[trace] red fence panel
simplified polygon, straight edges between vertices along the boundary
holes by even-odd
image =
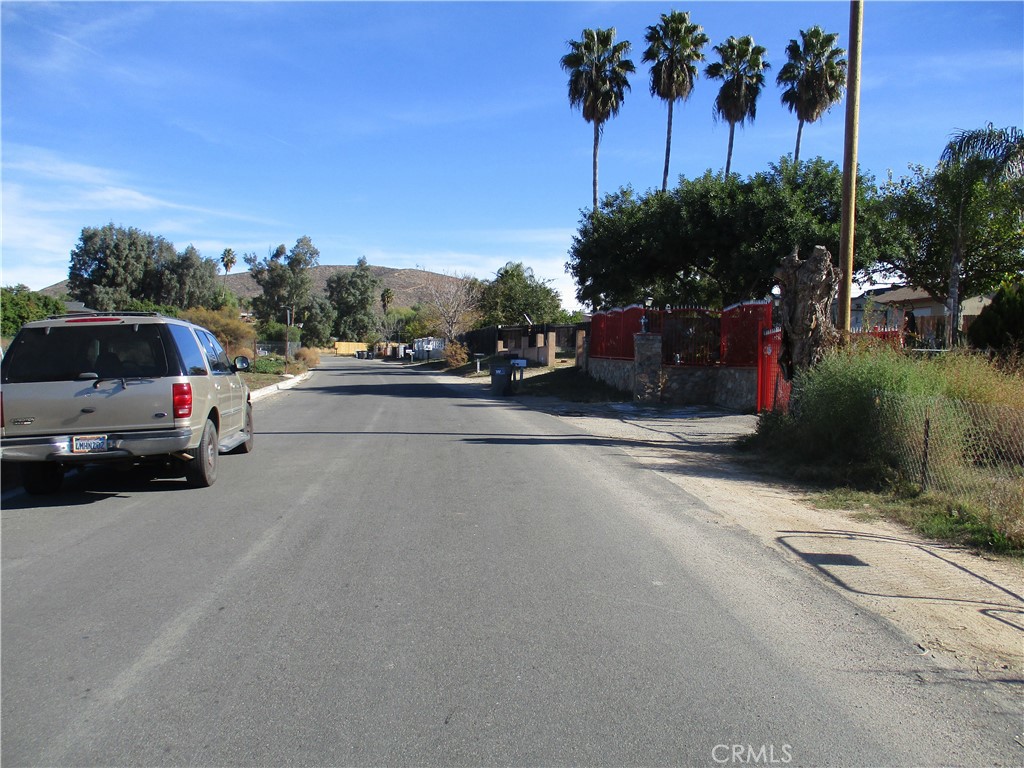
[[[622,309],[615,309],[594,313],[591,318],[590,341],[590,356],[595,358],[630,359],[634,358],[634,335],[642,331],[642,320],[645,312],[644,307],[633,307]]]
[[[606,323],[608,338],[606,346],[606,357],[613,358],[617,358],[621,357],[622,342],[622,311],[619,309],[613,309],[608,313]]]
[[[646,316],[649,332],[662,334],[663,362],[668,365],[703,365],[754,366],[758,364],[761,331],[771,325],[773,307],[769,301],[734,305],[723,312],[699,308],[686,308],[671,310],[648,310],[638,305],[594,313],[591,319],[590,355],[595,358],[634,359],[634,335],[642,332]]]
[[[720,356],[723,366],[746,366],[752,367],[758,365],[761,336],[764,329],[772,327],[772,302],[765,301],[733,305],[722,312],[721,333],[721,351]]]
[[[631,306],[622,311],[621,341],[620,356],[626,359],[633,359],[635,355],[634,335],[642,331],[642,321],[645,311],[645,307]]]
[[[602,358],[606,356],[607,340],[607,317],[605,313],[601,312],[597,312],[592,315],[591,320],[589,346],[589,356],[597,358]]]
[[[757,358],[758,380],[756,404],[757,412],[769,411],[788,412],[792,384],[782,376],[782,370],[778,363],[782,339],[782,330],[778,327],[764,329],[761,335],[761,347]]]

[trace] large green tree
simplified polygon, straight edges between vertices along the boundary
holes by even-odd
[[[69,273],[69,296],[91,308],[106,311],[121,310],[158,309],[169,312],[196,307],[210,307],[223,302],[223,295],[216,287],[216,261],[205,258],[191,245],[179,254],[175,250],[173,244],[161,237],[133,228],[125,228],[109,224],[101,228],[84,227],[78,244],[72,252]]]
[[[748,179],[709,172],[695,179],[683,179],[668,194],[657,192],[638,197],[630,188],[605,197],[598,215],[582,218],[570,251],[567,268],[577,282],[577,300],[596,308],[636,303],[649,294],[657,304],[718,306],[766,296],[773,285],[775,269],[796,244],[801,254],[808,255],[820,244],[838,254],[843,176],[838,167],[819,158],[797,165],[787,158]],[[856,267],[864,270],[877,260],[884,228],[872,180],[861,177],[858,186],[858,231],[865,233],[856,250]]]
[[[479,306],[481,326],[536,324],[555,322],[560,318],[561,303],[558,293],[545,282],[536,278],[531,269],[518,262],[510,262],[497,271],[494,280],[484,282],[481,289]]]
[[[953,322],[947,323],[947,344],[955,343],[958,320],[963,299],[992,291],[1006,275],[1024,272],[1024,186],[1018,181],[998,181],[981,172],[976,163],[950,164],[935,169],[913,166],[911,175],[888,183],[883,188],[888,224],[893,234],[890,247],[882,255],[881,266],[904,277],[910,284],[925,290],[937,301],[946,305]]]
[[[570,51],[561,58],[561,66],[569,75],[568,86],[570,107],[580,108],[585,121],[593,125],[593,211],[598,209],[598,153],[600,140],[605,122],[617,115],[624,100],[625,92],[630,89],[628,76],[636,71],[633,62],[626,57],[631,47],[628,41],[615,42],[616,30],[612,27],[605,29],[584,29],[580,41],[567,41]]]
[[[650,74],[650,86],[651,94],[666,101],[668,110],[665,158],[661,191],[667,191],[673,127],[674,103],[688,100],[699,77],[697,63],[704,60],[703,49],[710,40],[701,26],[691,22],[689,13],[672,11],[668,14],[662,14],[659,24],[648,27],[645,37],[648,46],[643,55],[643,61],[652,64]]]
[[[954,322],[947,324],[947,343],[951,346],[956,339],[959,329],[962,299],[961,276],[968,253],[971,224],[969,212],[976,202],[975,197],[991,192],[992,188],[1010,187],[1010,214],[1016,214],[1019,226],[1021,209],[1020,198],[1024,176],[1024,134],[1016,127],[997,129],[990,122],[985,128],[958,132],[951,138],[941,156],[939,172],[947,198],[951,203],[953,235],[950,250],[949,283],[947,305]]]
[[[365,257],[361,257],[353,270],[346,272],[338,272],[328,278],[327,285],[328,297],[336,313],[335,334],[341,341],[364,341],[369,333],[376,330],[378,324],[375,311],[380,291],[380,282],[373,274]]]
[[[308,304],[312,285],[311,269],[319,264],[319,252],[308,236],[301,236],[289,252],[282,243],[262,261],[251,253],[244,256],[244,261],[250,268],[250,274],[262,290],[262,294],[253,298],[253,308],[259,320],[281,322],[288,324],[298,322],[299,312]]]
[[[801,40],[791,39],[786,51],[788,60],[777,75],[777,84],[784,88],[781,98],[782,103],[799,118],[794,157],[794,162],[799,162],[802,133],[805,123],[815,123],[836,103],[841,99],[846,85],[847,61],[844,57],[845,51],[835,45],[839,33],[827,33],[819,26],[814,26],[810,30],[800,30]]]
[[[766,48],[756,45],[751,35],[739,38],[730,37],[721,45],[714,46],[714,51],[720,56],[720,61],[709,64],[704,71],[708,78],[723,81],[713,106],[715,115],[729,123],[730,128],[725,173],[727,177],[731,170],[735,128],[737,124],[753,123],[756,116],[756,103],[765,82],[765,73],[771,66],[765,58]]]
[[[333,333],[337,315],[336,310],[328,298],[322,295],[312,295],[300,311],[300,316],[302,325],[300,341],[303,345],[309,347],[323,347],[329,344]]]
[[[78,243],[71,253],[68,283],[68,290],[71,298],[97,310],[110,311],[122,308],[138,298],[148,269],[153,264],[154,236],[135,228],[122,228],[111,223],[101,227],[83,227]]]
[[[160,279],[162,290],[160,294],[150,297],[156,303],[178,307],[183,309],[212,306],[217,291],[216,280],[216,261],[202,257],[197,249],[190,245],[162,268]]]

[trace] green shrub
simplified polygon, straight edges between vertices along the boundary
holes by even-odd
[[[296,326],[286,326],[285,324],[274,321],[261,322],[256,326],[261,340],[280,342],[290,341],[295,342],[300,341],[302,329]]]
[[[283,357],[275,355],[270,355],[266,356],[258,357],[252,362],[251,373],[281,375],[285,372],[286,363]]]
[[[861,345],[832,352],[795,382],[791,414],[763,414],[748,447],[761,451],[768,463],[782,464],[792,476],[828,484],[885,490],[905,500],[926,499],[928,512],[913,513],[913,526],[924,533],[1001,551],[1024,547],[1024,408],[1024,378],[1003,373],[983,355],[959,352],[921,359],[885,346]]]
[[[12,337],[24,323],[45,318],[50,315],[56,315],[65,313],[64,302],[37,292],[30,291],[23,285],[12,287],[3,287],[0,292],[0,331],[3,337]]]
[[[1024,401],[1024,379],[1003,374],[982,356],[966,353],[954,353],[926,359],[917,358],[883,344],[860,344],[830,352],[818,365],[800,375],[794,383],[792,415],[781,417],[765,413],[759,420],[755,444],[771,448],[774,453],[804,462],[850,468],[865,481],[873,481],[893,465],[893,442],[905,433],[896,410],[888,423],[882,421],[878,405],[880,397],[944,398],[1019,408]]]

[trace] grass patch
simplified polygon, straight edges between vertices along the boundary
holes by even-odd
[[[818,508],[851,511],[855,518],[867,522],[884,519],[904,525],[925,537],[1004,555],[1024,557],[1024,547],[1014,542],[976,514],[938,494],[901,491],[877,492],[863,491],[847,488],[834,488],[812,494],[808,499]]]
[[[252,390],[278,384],[290,377],[301,375],[309,370],[308,359],[288,360],[278,354],[259,357],[252,361],[252,366],[249,371],[240,373],[241,377]],[[315,363],[319,362],[318,355]]]
[[[284,375],[264,373],[241,373],[241,377],[246,383],[250,389],[254,391],[269,386],[278,384],[288,379]]]

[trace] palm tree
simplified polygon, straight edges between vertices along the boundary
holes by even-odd
[[[607,29],[584,29],[580,41],[568,41],[570,52],[560,59],[561,66],[569,75],[568,85],[570,106],[579,108],[587,122],[592,123],[594,132],[593,149],[593,212],[598,210],[598,149],[604,123],[617,114],[624,100],[624,92],[630,89],[627,76],[636,71],[633,62],[625,57],[629,52],[631,47],[628,41],[615,42],[616,30],[612,27]]]
[[[699,76],[696,63],[704,60],[703,47],[710,41],[700,25],[691,23],[689,13],[672,11],[669,15],[662,14],[660,24],[647,27],[645,39],[649,44],[642,61],[652,63],[650,92],[668,103],[668,121],[662,191],[667,190],[672,133],[674,101],[688,99]]]
[[[846,85],[847,61],[844,57],[845,50],[834,46],[839,37],[838,33],[826,33],[820,26],[814,26],[809,31],[800,30],[801,42],[791,39],[786,51],[788,60],[777,76],[777,84],[784,88],[781,98],[782,103],[798,117],[798,128],[793,163],[798,166],[803,124],[816,122],[836,103],[841,99]]]
[[[224,281],[226,286],[227,275],[235,265],[237,261],[234,251],[230,248],[226,248],[223,252],[220,261],[225,271]]]
[[[941,157],[942,166],[965,164],[972,160],[991,163],[989,178],[1019,178],[1024,175],[1024,132],[1015,127],[996,129],[991,122],[985,128],[961,131],[952,136]]]
[[[386,315],[390,307],[394,300],[394,292],[390,287],[386,287],[380,294],[380,299],[384,315]]]
[[[965,236],[965,213],[979,185],[989,185],[1024,178],[1024,133],[1016,127],[997,129],[990,122],[985,128],[961,131],[952,136],[941,156],[939,171],[950,182],[948,186],[952,194],[956,217],[952,223],[954,230],[949,272],[948,307],[950,318],[946,331],[947,346],[951,346],[956,340],[959,325],[961,272],[966,255]]]
[[[714,51],[719,54],[721,61],[710,64],[705,70],[706,77],[724,81],[715,100],[714,110],[716,115],[730,123],[729,139],[725,175],[730,173],[736,123],[753,122],[756,116],[756,101],[765,82],[764,72],[771,67],[765,59],[766,49],[755,44],[751,35],[740,38],[730,37],[723,44],[714,46]]]

